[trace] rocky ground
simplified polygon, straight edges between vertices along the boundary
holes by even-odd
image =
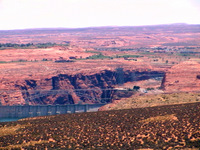
[[[25,119],[21,121],[5,123],[0,123],[0,149],[18,149],[22,148],[27,149],[72,149],[139,149],[184,149],[189,148],[196,149],[200,148],[200,102],[196,103],[154,107],[120,110],[88,113],[70,114],[44,117],[29,119]]]

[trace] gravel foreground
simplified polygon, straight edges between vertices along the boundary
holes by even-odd
[[[144,108],[117,110],[101,112],[93,112],[73,114],[60,115],[44,117],[24,119],[23,121],[0,123],[0,149],[96,149],[115,149],[113,150],[122,149],[124,150],[141,149],[200,149],[200,102],[196,103],[173,105]]]

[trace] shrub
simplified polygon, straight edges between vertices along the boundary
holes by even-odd
[[[133,89],[134,90],[138,91],[140,88],[140,86],[134,86]]]

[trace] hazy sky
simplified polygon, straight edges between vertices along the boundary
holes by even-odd
[[[68,27],[73,28],[80,27],[103,26],[126,26],[145,25],[160,24],[179,23],[200,24],[200,0],[0,0],[0,30],[11,29],[36,28],[63,27]]]

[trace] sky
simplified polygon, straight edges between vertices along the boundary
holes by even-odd
[[[104,26],[130,26],[149,25],[164,24],[181,23],[196,24],[200,24],[200,0],[0,0],[0,30],[22,29],[29,28],[54,28],[58,27],[71,28],[89,27]]]

